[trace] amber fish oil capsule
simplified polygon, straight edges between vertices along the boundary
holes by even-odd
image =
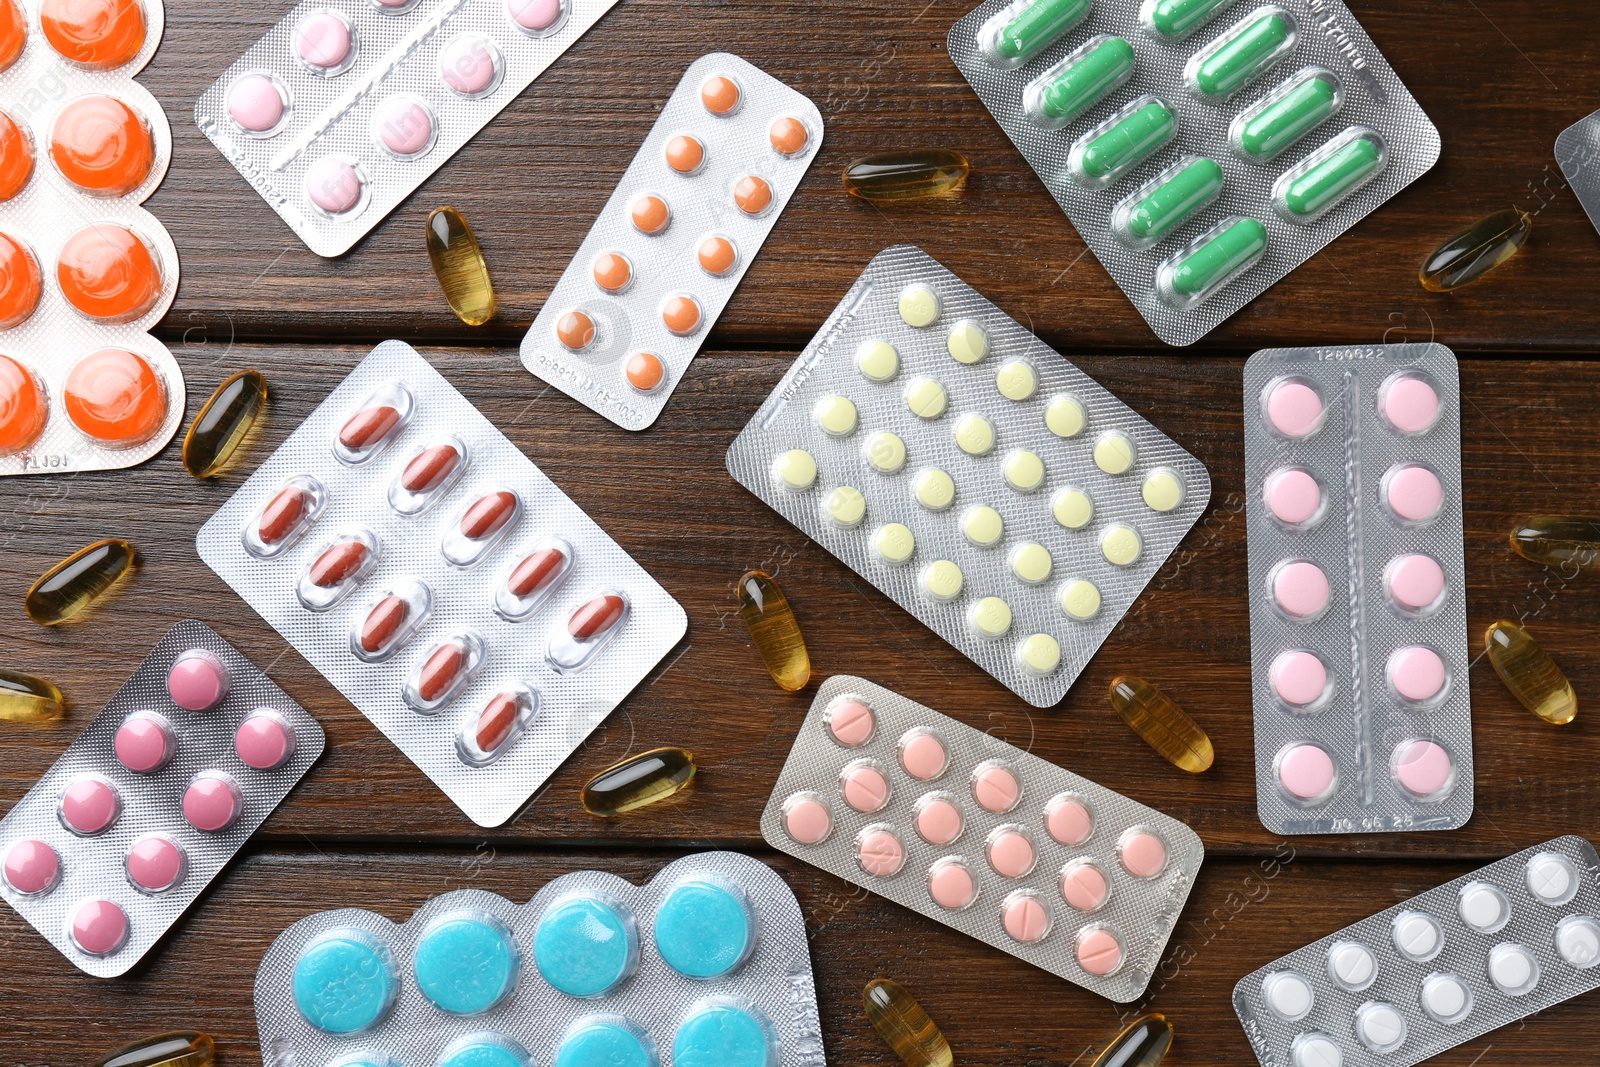
[[[803,634],[784,593],[772,577],[761,570],[752,570],[739,578],[738,595],[742,617],[750,633],[752,641],[771,675],[781,688],[793,692],[804,688],[810,678],[811,666]]]
[[[908,1067],[953,1067],[954,1058],[947,1040],[919,1003],[899,984],[887,978],[875,978],[867,983],[863,991],[863,1002],[866,1014],[873,1027]]]
[[[1120,676],[1113,680],[1109,689],[1109,697],[1113,708],[1133,730],[1153,748],[1175,766],[1190,773],[1199,773],[1208,769],[1214,761],[1214,748],[1208,736],[1181,707],[1153,685],[1135,676]]]
[[[1426,259],[1419,272],[1419,279],[1424,289],[1436,292],[1449,292],[1475,282],[1513,257],[1525,243],[1531,231],[1532,218],[1529,213],[1515,207],[1487,216],[1444,243]]]
[[[1508,542],[1513,551],[1531,562],[1567,569],[1600,567],[1600,519],[1583,517],[1536,515],[1520,519],[1508,534]]]
[[[425,243],[431,266],[451,309],[468,326],[479,326],[489,321],[495,312],[496,300],[488,270],[481,248],[470,225],[461,213],[451,206],[435,208],[428,216],[425,226]]]
[[[200,411],[185,437],[182,448],[184,467],[196,478],[210,478],[224,468],[250,432],[264,407],[267,397],[267,386],[264,378],[257,370],[247,369],[231,375],[221,383]]]
[[[96,1067],[206,1067],[214,1061],[215,1055],[214,1041],[210,1035],[196,1031],[179,1031],[166,1033],[132,1042],[113,1051],[97,1062]]]
[[[1578,712],[1575,690],[1560,669],[1536,641],[1524,629],[1506,621],[1497,621],[1489,626],[1485,635],[1486,654],[1496,672],[1509,691],[1527,708],[1544,721],[1557,725],[1570,723]]]
[[[869,200],[895,200],[946,195],[958,192],[965,186],[969,172],[969,163],[961,153],[948,149],[922,148],[873,154],[856,159],[847,166],[843,178],[843,186],[850,195]]]
[[[42,722],[59,718],[64,710],[64,699],[58,688],[45,679],[17,671],[0,668],[0,721],[23,722]]]
[[[1158,1067],[1171,1047],[1174,1039],[1174,1032],[1168,1020],[1162,1014],[1149,1014],[1136,1019],[1111,1041],[1094,1061],[1091,1067]]]
[[[598,773],[585,784],[581,792],[581,802],[586,811],[601,817],[611,817],[664,800],[686,788],[694,777],[697,768],[693,753],[681,748],[661,747],[629,757]]]
[[[42,625],[57,625],[73,617],[106,595],[134,566],[135,550],[127,541],[112,538],[99,541],[84,547],[51,568],[34,583],[25,596],[24,607],[30,619]]]

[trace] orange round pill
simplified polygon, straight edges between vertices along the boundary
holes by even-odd
[[[9,235],[0,234],[0,330],[9,329],[23,322],[33,314],[40,300],[42,288],[41,274],[36,261],[27,247]]]
[[[0,355],[0,455],[11,455],[32,445],[39,437],[47,420],[48,410],[43,393],[34,377],[26,368],[8,356]]]
[[[574,351],[579,351],[591,344],[595,337],[596,329],[593,319],[585,312],[573,310],[563,314],[558,321],[556,328],[557,338],[564,347]]]
[[[692,135],[678,134],[669,139],[665,149],[666,163],[676,172],[687,175],[695,172],[704,164],[705,152],[703,143]]]
[[[57,280],[64,296],[80,313],[97,320],[112,323],[131,321],[147,313],[160,299],[163,281],[161,268],[148,245],[131,230],[113,223],[100,223],[85,227],[72,234],[62,246],[57,263]]]
[[[659,234],[665,230],[670,220],[670,212],[667,203],[660,197],[653,194],[645,194],[635,198],[630,207],[630,216],[633,226],[642,233],[649,235]]]
[[[146,36],[145,14],[139,0],[43,0],[40,9],[40,25],[46,39],[59,54],[73,63],[90,70],[110,70],[132,61],[143,46]]]
[[[804,151],[809,140],[809,133],[804,123],[799,119],[789,116],[775,119],[769,128],[769,139],[772,146],[782,156],[792,156]]]
[[[620,253],[606,252],[597,257],[593,262],[592,273],[595,283],[603,290],[614,293],[624,290],[632,280],[632,267],[630,261]]]
[[[714,235],[703,238],[697,248],[697,257],[700,267],[707,272],[715,276],[725,275],[734,268],[736,261],[736,251],[731,241],[724,237]]]
[[[34,167],[34,153],[32,141],[27,132],[6,113],[0,111],[0,201],[12,199],[25,188],[32,175]]]
[[[701,310],[697,301],[692,297],[684,295],[674,295],[667,298],[662,307],[662,321],[669,331],[680,336],[693,333],[699,326],[701,319]]]
[[[772,203],[773,195],[770,184],[760,177],[753,175],[746,175],[736,182],[733,189],[733,195],[736,206],[745,214],[753,217],[763,214]]]
[[[124,349],[107,347],[92,352],[77,363],[69,373],[62,389],[63,405],[70,420],[83,434],[109,445],[135,445],[149,439],[162,426],[167,410],[165,391],[159,377],[142,357]]]
[[[26,18],[16,0],[0,0],[0,72],[9,69],[20,56],[26,43],[27,33],[27,25]]]
[[[741,92],[738,82],[728,75],[715,75],[703,81],[700,91],[702,103],[708,111],[719,116],[731,114],[737,109],[741,101]]]
[[[66,179],[91,195],[117,197],[126,195],[145,181],[154,165],[154,144],[150,130],[142,116],[128,105],[110,96],[92,95],[73,100],[59,113],[51,132],[50,153],[57,167]]]
[[[642,392],[649,392],[655,390],[665,378],[665,368],[660,358],[653,353],[640,351],[632,354],[627,360],[624,370],[626,379],[632,387]]]

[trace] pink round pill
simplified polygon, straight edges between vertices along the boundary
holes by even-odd
[[[1329,581],[1324,571],[1315,563],[1301,560],[1289,562],[1275,569],[1272,579],[1273,596],[1279,608],[1290,617],[1306,618],[1320,614],[1328,605],[1330,593]]]
[[[7,850],[2,868],[5,881],[15,891],[25,894],[38,894],[50,889],[57,883],[60,872],[60,860],[55,850],[47,843],[32,839],[24,839],[16,842]]]
[[[440,54],[439,76],[451,90],[460,95],[471,97],[486,93],[498,82],[501,61],[499,51],[488,39],[479,35],[459,35],[445,45]]]
[[[413,4],[416,0],[374,0],[375,4],[386,13],[393,13],[398,9],[407,8]]]
[[[1336,772],[1334,764],[1329,754],[1318,745],[1303,743],[1289,748],[1278,761],[1278,774],[1281,786],[1296,800],[1306,801],[1323,796],[1333,784]]]
[[[846,770],[842,782],[843,794],[847,804],[856,811],[867,813],[878,811],[887,803],[889,792],[889,782],[881,770],[869,765],[861,765]]]
[[[1426,467],[1410,465],[1392,468],[1383,481],[1383,491],[1390,510],[1401,519],[1408,522],[1424,522],[1436,516],[1442,504],[1443,490],[1438,476]]]
[[[1266,415],[1273,428],[1284,437],[1299,438],[1309,435],[1319,427],[1324,413],[1324,406],[1320,395],[1308,384],[1294,380],[1281,380],[1270,385],[1265,404]]]
[[[1380,410],[1389,423],[1401,433],[1412,434],[1424,432],[1433,426],[1439,415],[1439,398],[1433,387],[1426,381],[1417,377],[1406,376],[1392,379],[1381,392],[1379,399]]]
[[[1322,506],[1322,490],[1314,477],[1307,471],[1297,468],[1284,468],[1271,473],[1264,483],[1264,498],[1273,515],[1285,525],[1296,526],[1306,523],[1316,515]]]
[[[1014,773],[1004,766],[992,765],[978,771],[973,781],[973,794],[978,804],[990,813],[1003,813],[1012,809],[1020,799],[1021,787]]]
[[[864,871],[876,877],[885,877],[898,873],[904,861],[904,847],[896,834],[886,830],[873,830],[864,834],[858,842],[857,849],[858,862]]]
[[[1003,909],[1003,923],[1009,936],[1021,943],[1033,943],[1043,938],[1050,928],[1050,914],[1043,902],[1032,896],[1019,893],[1008,899]]]
[[[346,159],[328,155],[307,169],[305,188],[308,196],[316,207],[330,215],[340,215],[350,212],[360,204],[365,183],[358,169]]]
[[[1168,856],[1165,842],[1150,831],[1137,831],[1125,836],[1119,847],[1119,859],[1126,870],[1136,878],[1154,878],[1165,869]]]
[[[1276,693],[1285,704],[1298,708],[1310,705],[1322,697],[1327,687],[1327,672],[1324,662],[1316,654],[1303,650],[1290,650],[1279,654],[1274,660],[1269,670],[1269,677]]]
[[[140,839],[131,846],[125,863],[129,878],[138,889],[152,893],[165,891],[177,883],[184,871],[185,857],[179,846],[167,837],[159,835],[150,835]]]
[[[1020,878],[1032,870],[1036,860],[1036,853],[1032,842],[1027,835],[1017,830],[1003,829],[992,836],[988,844],[987,855],[991,867],[1002,876],[1010,878]]]
[[[262,133],[273,130],[280,124],[286,111],[285,96],[278,82],[269,74],[251,73],[238,78],[229,88],[226,101],[229,115],[241,128],[252,133]]]
[[[219,658],[213,653],[204,649],[191,649],[178,656],[169,673],[167,684],[169,695],[175,704],[190,711],[205,711],[219,703],[227,693],[229,682],[228,672]]]
[[[432,112],[418,100],[402,96],[394,96],[386,99],[374,109],[373,131],[383,146],[394,155],[404,158],[413,157],[425,151],[432,144],[434,132],[434,118]]]
[[[817,798],[805,795],[795,795],[785,804],[784,821],[786,831],[796,842],[806,845],[818,844],[827,837],[831,830],[831,813],[827,805]]]
[[[833,737],[838,743],[847,747],[857,747],[871,738],[875,728],[875,716],[869,706],[857,700],[843,700],[832,707],[827,714],[827,725]]]
[[[1105,976],[1114,972],[1121,964],[1123,957],[1122,944],[1114,934],[1103,928],[1089,928],[1080,932],[1077,940],[1076,953],[1079,964],[1088,973],[1098,976]]]
[[[1428,555],[1408,554],[1393,558],[1385,567],[1384,578],[1389,595],[1396,605],[1408,611],[1422,611],[1436,604],[1444,592],[1445,578],[1440,564]]]
[[[1441,657],[1433,649],[1422,646],[1409,646],[1395,650],[1387,660],[1386,672],[1389,684],[1402,699],[1415,703],[1427,702],[1437,696],[1443,688],[1446,680],[1446,669]]]
[[[112,785],[102,779],[85,777],[74,781],[63,793],[60,805],[61,819],[68,829],[80,835],[94,835],[103,832],[111,826],[120,812],[120,796]]]
[[[968,906],[975,897],[975,883],[971,870],[961,863],[952,861],[936,866],[929,876],[929,892],[935,903],[946,909],[957,910]]]
[[[523,30],[539,33],[550,30],[563,16],[563,0],[507,0],[506,9],[513,21]]]
[[[127,916],[117,904],[101,899],[92,899],[81,903],[73,913],[70,923],[70,933],[73,941],[85,953],[98,956],[108,955],[120,949],[126,942],[128,927]]]
[[[295,42],[297,53],[302,61],[318,72],[331,72],[343,67],[351,56],[353,43],[350,24],[341,16],[331,11],[317,11],[301,20],[295,30]]]
[[[226,829],[236,821],[242,811],[242,797],[237,786],[230,777],[220,772],[205,772],[196,776],[184,793],[182,807],[186,820],[197,829],[208,832],[216,832]]]
[[[948,753],[941,739],[929,733],[916,732],[903,739],[900,748],[901,764],[909,775],[920,780],[928,780],[936,778],[944,772],[948,762]]]
[[[1047,831],[1053,840],[1064,845],[1077,845],[1088,839],[1093,829],[1093,816],[1087,806],[1077,798],[1065,796],[1053,798],[1045,811],[1045,822]]]
[[[1080,911],[1092,911],[1103,905],[1109,893],[1109,885],[1105,873],[1092,863],[1080,862],[1069,866],[1063,873],[1061,879],[1061,890],[1064,900],[1072,907]]]
[[[171,758],[175,750],[175,741],[170,725],[165,718],[149,712],[136,712],[126,718],[118,728],[114,740],[114,752],[119,762],[129,770],[138,773],[151,773],[163,767]]]
[[[927,801],[920,806],[916,815],[915,826],[919,835],[934,845],[948,845],[959,837],[963,828],[963,815],[960,808],[949,799],[935,798]]]
[[[244,764],[256,770],[272,770],[284,764],[294,753],[296,746],[296,737],[292,726],[277,714],[267,709],[260,709],[247,717],[237,730],[235,740],[236,753]]]
[[[1394,766],[1396,776],[1403,788],[1416,797],[1431,797],[1445,789],[1452,776],[1453,764],[1450,755],[1438,744],[1425,740],[1414,740],[1402,744],[1396,751]]]

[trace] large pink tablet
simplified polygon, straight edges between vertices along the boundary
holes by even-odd
[[[887,802],[889,793],[889,783],[884,773],[876,767],[866,764],[861,764],[846,769],[842,777],[841,786],[847,804],[856,811],[867,813],[879,811]]]
[[[120,796],[112,785],[98,778],[83,777],[73,782],[63,793],[59,813],[67,828],[78,834],[87,836],[101,833],[110,827],[120,813]]]
[[[976,889],[972,872],[966,865],[958,861],[950,860],[936,864],[929,877],[929,889],[931,897],[939,906],[951,910],[961,909],[970,904],[975,897]]]
[[[488,38],[474,34],[464,34],[451,39],[440,52],[440,77],[453,92],[468,97],[478,96],[490,90],[498,81],[501,59],[499,51]]]
[[[1076,797],[1063,795],[1053,798],[1046,808],[1045,821],[1047,832],[1056,842],[1067,845],[1077,845],[1087,840],[1093,831],[1093,816],[1086,804]]]
[[[256,770],[272,770],[282,765],[293,756],[296,746],[296,736],[291,723],[269,709],[260,709],[250,714],[241,724],[236,733],[235,742],[236,753],[244,764]]]
[[[1395,650],[1387,660],[1386,673],[1390,685],[1401,698],[1414,703],[1426,702],[1437,696],[1445,684],[1446,670],[1442,659],[1433,649],[1422,646],[1409,646]]]
[[[431,111],[418,100],[402,96],[394,96],[386,99],[378,105],[373,114],[373,131],[385,148],[394,155],[404,158],[414,157],[428,148],[433,139],[434,119]]]
[[[1378,400],[1379,409],[1389,423],[1398,431],[1409,434],[1421,433],[1431,428],[1438,418],[1440,404],[1437,393],[1429,382],[1417,377],[1406,376],[1393,378],[1381,389]]]
[[[524,30],[540,33],[550,30],[562,17],[562,0],[507,0],[507,10],[514,22]]]
[[[267,74],[251,73],[238,78],[228,89],[226,103],[230,117],[243,129],[252,133],[263,133],[275,129],[282,120],[286,110],[285,95],[276,79]]]
[[[1030,895],[1018,893],[1009,897],[1003,908],[1003,924],[1009,936],[1022,943],[1033,943],[1043,938],[1050,928],[1050,914],[1043,902]]]
[[[164,717],[152,712],[135,712],[127,717],[117,729],[114,740],[114,752],[119,762],[129,770],[138,773],[154,773],[169,762],[176,748],[176,741],[170,724]]]
[[[1394,558],[1385,566],[1384,577],[1386,589],[1396,605],[1407,611],[1421,611],[1431,608],[1439,601],[1444,591],[1445,577],[1440,564],[1430,556],[1419,554],[1406,554]]]
[[[102,899],[92,899],[81,903],[73,913],[70,922],[70,932],[72,939],[81,950],[91,955],[103,956],[115,952],[126,942],[128,927],[127,916],[117,904]]]
[[[1278,433],[1286,437],[1299,438],[1307,436],[1319,427],[1324,411],[1324,405],[1318,393],[1307,384],[1294,380],[1281,380],[1270,385],[1265,404],[1265,410],[1269,422]]]
[[[1079,861],[1068,866],[1061,876],[1061,890],[1063,897],[1068,904],[1079,911],[1092,911],[1100,907],[1107,900],[1109,884],[1105,874],[1097,865],[1087,861]]]
[[[847,747],[857,747],[871,738],[875,728],[875,717],[870,707],[858,700],[845,699],[834,704],[826,714],[826,723],[834,739],[840,744]]]
[[[948,845],[959,837],[963,827],[963,815],[959,806],[951,800],[941,797],[933,797],[920,804],[917,812],[915,824],[918,834],[933,845]]]
[[[908,774],[920,780],[930,780],[941,775],[947,767],[948,753],[943,741],[937,736],[927,731],[913,730],[902,739],[900,746],[900,757],[902,765]]]
[[[789,799],[784,808],[784,822],[786,831],[796,842],[806,845],[815,845],[825,839],[831,831],[831,813],[827,805],[818,798],[803,794],[798,794]]]
[[[1397,749],[1394,761],[1395,774],[1403,788],[1415,796],[1423,798],[1435,796],[1447,787],[1452,777],[1453,763],[1448,753],[1435,742],[1424,740],[1413,740],[1403,744]]]
[[[169,672],[167,684],[170,697],[176,705],[191,711],[202,711],[210,709],[220,702],[227,693],[229,682],[228,672],[222,662],[214,653],[204,649],[191,649],[180,655]]]
[[[1274,600],[1284,613],[1295,618],[1308,618],[1319,614],[1329,605],[1330,587],[1326,573],[1316,564],[1302,559],[1283,564],[1274,570],[1272,584]]]
[[[1078,935],[1076,950],[1078,962],[1088,973],[1098,976],[1106,976],[1117,970],[1123,959],[1123,945],[1112,932],[1103,928],[1087,928]]]
[[[357,168],[347,160],[336,156],[328,156],[318,161],[308,169],[305,180],[305,188],[308,196],[316,207],[330,215],[340,215],[352,211],[360,204],[365,182]]]
[[[1430,469],[1416,465],[1403,465],[1390,469],[1383,481],[1383,491],[1390,510],[1405,522],[1423,522],[1434,518],[1441,508],[1443,496],[1442,485],[1437,475]]]
[[[1294,746],[1285,752],[1279,761],[1278,772],[1281,786],[1296,800],[1306,801],[1320,797],[1327,793],[1335,780],[1335,766],[1329,754],[1317,744],[1303,743]]]
[[[59,856],[49,844],[38,840],[24,839],[16,842],[7,850],[3,865],[3,875],[7,884],[20,894],[37,894],[52,888],[58,881],[60,870]]]
[[[296,27],[294,36],[297,55],[312,69],[319,72],[332,72],[343,66],[350,57],[353,45],[350,25],[343,17],[331,11],[318,11],[304,18]]]
[[[1036,860],[1036,853],[1031,839],[1025,834],[1017,830],[1003,830],[991,837],[987,849],[988,862],[996,872],[1007,878],[1020,878],[1032,870]]]
[[[1020,798],[1021,786],[1015,774],[1007,767],[996,763],[978,768],[973,780],[973,794],[979,805],[991,813],[1003,813],[1012,809]]]
[[[1281,700],[1292,707],[1299,708],[1309,705],[1321,698],[1327,687],[1327,672],[1324,662],[1314,653],[1303,650],[1290,650],[1279,654],[1274,660],[1269,671],[1269,677],[1275,691]]]
[[[1270,510],[1279,521],[1292,526],[1304,524],[1314,517],[1322,506],[1322,489],[1311,473],[1299,468],[1282,468],[1269,475],[1264,484],[1264,496]]]
[[[860,867],[869,874],[879,877],[885,877],[898,873],[904,861],[904,846],[895,833],[880,829],[867,832],[858,841],[857,856]]]
[[[1136,831],[1125,836],[1120,843],[1118,852],[1121,863],[1130,874],[1140,878],[1154,878],[1165,869],[1168,856],[1166,844],[1160,837],[1149,831]]]
[[[150,893],[162,892],[176,884],[182,875],[185,863],[184,853],[178,845],[164,835],[150,835],[136,841],[131,847],[126,862],[129,879],[137,888]]]
[[[240,815],[242,808],[242,797],[236,784],[229,776],[220,772],[205,772],[196,776],[184,793],[182,807],[186,820],[197,829],[208,832],[218,832],[232,825]]]

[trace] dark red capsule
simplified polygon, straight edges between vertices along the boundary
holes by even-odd
[[[569,634],[576,640],[590,640],[603,634],[621,621],[625,608],[625,603],[621,597],[613,594],[604,594],[594,598],[574,611],[569,620],[568,626]]]
[[[380,405],[362,410],[350,418],[339,431],[339,441],[344,447],[353,451],[363,450],[382,441],[400,421],[400,412],[392,406]]]
[[[363,542],[352,540],[335,543],[324,551],[312,564],[309,571],[309,577],[313,584],[325,588],[336,586],[357,572],[368,557],[368,548]]]
[[[516,722],[519,710],[516,695],[509,693],[500,693],[493,697],[480,713],[476,729],[475,740],[478,750],[491,755],[507,741]]]
[[[362,649],[369,653],[377,653],[388,643],[401,628],[409,617],[411,609],[409,603],[399,596],[388,595],[378,602],[371,610],[363,623],[359,639]]]
[[[518,506],[518,499],[514,493],[502,490],[481,497],[466,510],[460,522],[461,534],[472,540],[482,540],[501,530],[510,520]]]
[[[460,454],[452,445],[444,444],[426,449],[411,460],[401,474],[401,485],[411,493],[421,493],[434,489],[444,481],[456,467],[460,460]]]
[[[429,702],[436,700],[450,688],[466,665],[467,659],[466,650],[456,642],[452,641],[439,646],[424,663],[420,671],[417,688],[422,700]]]
[[[273,496],[262,510],[258,523],[258,537],[264,545],[276,545],[291,534],[305,516],[313,501],[312,494],[297,486],[286,486]]]
[[[559,572],[565,561],[565,554],[553,547],[535,551],[520,561],[508,579],[507,586],[512,595],[520,598],[529,596],[544,586]]]

